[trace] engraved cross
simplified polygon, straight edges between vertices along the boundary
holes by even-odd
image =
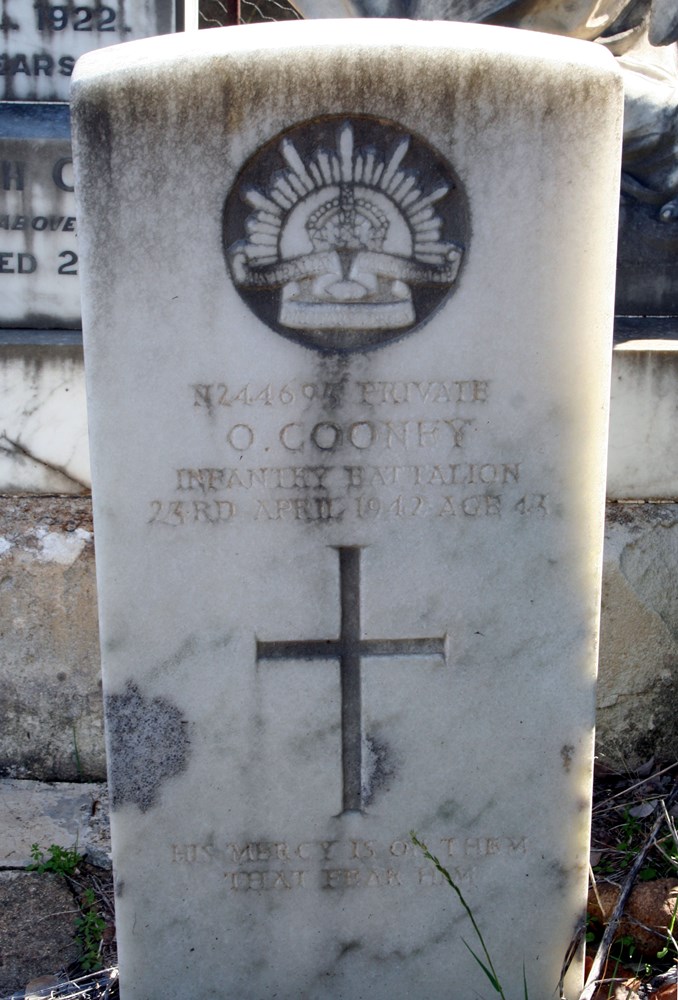
[[[362,811],[362,724],[361,665],[363,657],[438,656],[445,658],[446,637],[403,639],[361,639],[360,600],[360,547],[338,547],[340,580],[340,604],[341,612],[340,633],[338,639],[257,641],[257,660],[337,660],[340,666],[343,796],[343,812]]]

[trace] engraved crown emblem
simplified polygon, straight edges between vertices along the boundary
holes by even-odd
[[[451,183],[428,183],[424,171],[404,165],[412,137],[403,133],[384,150],[373,145],[357,146],[353,124],[346,120],[335,127],[335,149],[317,148],[305,158],[290,137],[283,138],[277,147],[285,168],[271,171],[264,185],[244,185],[239,195],[252,210],[244,223],[246,236],[231,245],[226,253],[236,286],[242,291],[279,291],[277,324],[291,331],[312,331],[313,346],[344,347],[365,346],[365,338],[349,336],[364,330],[368,345],[376,340],[368,331],[403,331],[418,322],[412,291],[417,286],[449,286],[455,281],[462,257],[462,246],[443,237],[445,221],[436,208],[455,186]]]

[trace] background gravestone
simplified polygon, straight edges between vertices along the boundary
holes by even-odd
[[[91,510],[87,499],[90,483],[82,352],[78,250],[68,98],[74,59],[87,50],[160,32],[178,31],[184,21],[184,0],[117,0],[63,4],[37,0],[4,0],[0,17],[0,76],[3,98],[0,102],[0,480],[3,577],[7,585],[1,616],[6,638],[0,672],[0,699],[6,708],[0,740],[0,770],[3,775],[52,779],[104,778],[105,767],[97,636],[90,623],[96,621]],[[198,18],[187,16],[189,27]]]
[[[122,42],[184,29],[183,0],[111,0],[107,3],[62,4],[41,0],[29,4],[21,0],[4,0],[2,14],[3,45],[0,54],[0,66],[3,85],[2,99],[12,101],[68,101],[71,74],[77,58],[87,51]]]
[[[184,0],[113,0],[109,3],[57,4],[41,0],[31,4],[18,0],[4,0],[2,18],[2,48],[0,52],[0,78],[4,87],[0,113],[0,328],[45,329],[79,329],[80,323],[78,264],[68,101],[71,76],[76,59],[86,51],[120,42],[184,29]]]
[[[206,995],[273,996],[465,997],[489,988],[461,940],[470,932],[456,899],[408,839],[414,828],[462,883],[496,957],[508,996],[521,994],[524,963],[532,996],[552,995],[585,900],[612,309],[621,87],[610,56],[582,43],[472,26],[393,23],[297,24],[235,28],[146,42],[81,60],[74,91],[97,546],[122,992],[127,997]],[[567,982],[573,996],[581,983],[577,960]]]
[[[76,230],[69,110],[66,104],[52,105],[15,102],[0,103],[0,129],[2,156],[2,203],[0,215],[0,282],[4,293],[0,300],[0,313],[4,327],[36,329],[80,329],[80,303]]]

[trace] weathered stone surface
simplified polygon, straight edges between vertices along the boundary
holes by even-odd
[[[631,339],[617,345],[614,352],[611,390],[607,488],[607,497],[611,500],[675,500],[678,496],[678,449],[674,446],[678,436],[678,340],[665,337],[654,339]],[[678,332],[678,322],[673,325],[674,332]]]
[[[0,994],[5,995],[22,990],[29,981],[40,975],[58,971],[77,959],[79,952],[75,939],[75,920],[79,912],[73,897],[63,877],[56,875],[21,872],[0,871]]]
[[[608,504],[604,561],[597,722],[597,750],[614,764],[634,766],[654,754],[660,759],[674,759],[678,754],[678,607],[676,580],[678,561],[678,504]]]
[[[550,996],[584,904],[611,323],[619,127],[621,94],[612,59],[592,45],[495,29],[392,21],[361,25],[305,23],[204,32],[200,38],[158,40],[83,58],[74,86],[75,149],[81,143],[79,229],[91,418],[104,668],[113,762],[113,821],[122,994],[131,997],[204,995],[409,998],[465,997],[488,987],[461,940],[468,930],[453,896],[408,839],[413,827],[463,882],[501,969],[507,995],[521,995],[524,963],[532,995]],[[568,990],[576,995],[580,970],[574,963]]]
[[[3,707],[3,723],[0,729],[0,773],[7,777],[53,780],[101,779],[105,774],[92,532],[90,499],[1,497],[0,502],[0,588],[0,632],[2,636],[2,668],[0,672],[0,701]]]
[[[30,850],[35,843],[45,855],[52,844],[69,849],[75,848],[86,859],[100,867],[110,867],[110,842],[107,787],[105,783],[72,783],[62,782],[48,783],[24,780],[0,779],[0,868],[27,867],[35,862]]]
[[[85,392],[81,342],[78,334],[65,332],[58,334],[0,331],[0,494],[88,494],[90,481]]]

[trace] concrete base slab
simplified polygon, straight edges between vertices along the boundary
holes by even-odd
[[[46,783],[35,781],[4,779],[0,781],[0,868],[26,868],[34,862],[30,848],[35,843],[45,856],[51,844],[76,851],[98,867],[110,868],[110,841],[107,785],[103,783]]]
[[[597,722],[597,751],[613,765],[632,767],[654,755],[660,760],[671,760],[678,757],[678,503],[608,504],[606,519]]]
[[[0,703],[3,709],[0,730],[0,776],[52,780],[93,780],[105,778],[105,768],[91,505],[89,500],[69,497],[0,497],[0,635],[2,639],[0,659]]]

